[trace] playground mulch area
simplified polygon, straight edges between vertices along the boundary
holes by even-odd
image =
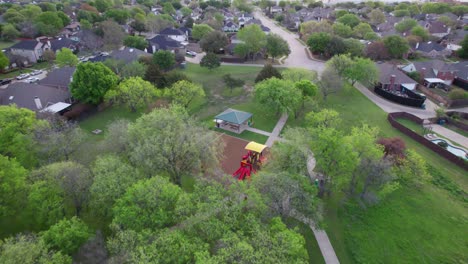
[[[239,167],[242,156],[248,152],[243,148],[250,142],[245,140],[224,134],[221,136],[225,146],[223,156],[221,163],[222,168],[225,173],[230,175],[236,171]]]

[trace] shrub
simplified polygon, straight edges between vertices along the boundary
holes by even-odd
[[[450,99],[454,100],[459,99],[464,99],[468,98],[468,92],[464,91],[463,89],[455,88],[450,91],[448,95]]]
[[[448,143],[444,141],[441,141],[436,144],[445,149],[448,147]]]
[[[282,79],[282,76],[279,71],[270,64],[266,64],[258,74],[255,80],[255,83],[257,83],[270,78],[275,77],[279,79]]]
[[[420,78],[420,73],[416,71],[414,71],[407,74],[407,75],[414,80],[418,82],[419,82]]]

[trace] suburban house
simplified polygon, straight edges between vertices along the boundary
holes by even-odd
[[[52,51],[56,52],[56,51],[61,49],[63,48],[67,48],[73,51],[74,52],[78,50],[78,46],[79,42],[71,39],[69,38],[60,38],[56,39],[50,40],[48,44],[50,45]]]
[[[468,61],[463,61],[454,65],[454,68],[457,70],[455,74],[455,78],[453,84],[454,84],[466,90],[468,90]]]
[[[37,83],[44,86],[48,86],[63,90],[68,91],[69,87],[69,85],[73,79],[73,75],[76,69],[76,67],[65,66],[54,70],[49,72],[46,77]]]
[[[270,8],[270,13],[273,14],[281,13],[283,11],[282,8],[283,7],[278,6],[274,6]]]
[[[4,90],[0,92],[0,105],[6,105],[15,104],[19,107],[26,108],[35,111],[40,111],[45,109],[50,110],[53,112],[59,112],[70,106],[71,100],[71,95],[68,89],[60,89],[48,86],[23,82],[18,82],[11,84]]]
[[[452,54],[452,51],[446,47],[436,42],[432,42],[431,41],[427,42],[423,42],[419,43],[419,42],[413,47],[411,48],[412,52],[417,52],[421,54],[422,56],[430,58],[441,58],[449,56]]]
[[[117,50],[112,51],[109,56],[111,58],[117,60],[121,60],[128,64],[138,60],[141,57],[146,56],[150,56],[152,55],[144,51],[134,48],[125,47],[125,48]]]
[[[148,48],[145,51],[149,53],[153,53],[158,51],[159,50],[168,50],[176,52],[182,52],[182,54],[185,54],[185,47],[182,43],[163,35],[158,35],[148,40],[149,44]]]
[[[458,71],[456,67],[457,63],[447,63],[443,61],[439,60],[430,60],[432,61],[413,62],[401,68],[404,72],[408,73],[413,72],[418,72],[422,80],[426,78],[430,78],[434,79],[437,78],[442,80],[447,85],[451,85]]]
[[[439,38],[443,38],[449,34],[451,29],[443,23],[439,21],[429,21],[431,22],[422,21],[421,25],[428,30],[431,35]]]
[[[182,30],[173,28],[167,28],[158,33],[160,34],[158,35],[165,36],[179,42],[184,42],[188,40],[188,32],[183,32]]]
[[[381,84],[384,89],[394,90],[398,90],[400,91],[405,89],[413,91],[416,88],[417,82],[409,77],[404,73],[395,65],[388,63],[377,63],[376,65],[379,69],[379,84]]]
[[[239,30],[239,26],[235,23],[231,21],[227,21],[223,27],[223,32],[237,32]]]
[[[10,50],[11,54],[21,56],[27,59],[30,63],[35,63],[42,58],[43,52],[51,48],[49,44],[47,42],[45,43],[35,40],[23,40],[10,47]]]
[[[81,30],[81,27],[79,22],[73,22],[67,26],[65,26],[63,30],[59,34],[67,38],[73,35],[74,35]]]

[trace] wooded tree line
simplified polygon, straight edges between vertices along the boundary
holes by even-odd
[[[223,147],[219,135],[197,124],[196,120],[189,116],[183,106],[174,105],[168,108],[155,109],[133,123],[123,120],[115,121],[106,128],[104,140],[96,142],[86,142],[90,140],[78,126],[51,115],[36,116],[33,112],[13,106],[0,106],[0,139],[0,165],[1,193],[0,222],[2,229],[0,247],[0,263],[35,263],[39,262],[70,263],[73,256],[83,261],[140,262],[160,262],[183,263],[192,262],[215,263],[226,262],[293,263],[306,263],[308,259],[304,238],[294,230],[288,228],[283,222],[286,218],[294,217],[311,221],[318,218],[316,191],[304,175],[265,170],[250,181],[240,182],[229,176],[224,176],[219,166]],[[188,187],[183,183],[190,179],[195,183]]]

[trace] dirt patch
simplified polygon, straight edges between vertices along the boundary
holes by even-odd
[[[239,167],[242,156],[246,154],[245,146],[249,143],[248,141],[230,136],[223,133],[222,138],[225,145],[223,156],[221,163],[222,168],[225,173],[230,175],[236,171]]]

